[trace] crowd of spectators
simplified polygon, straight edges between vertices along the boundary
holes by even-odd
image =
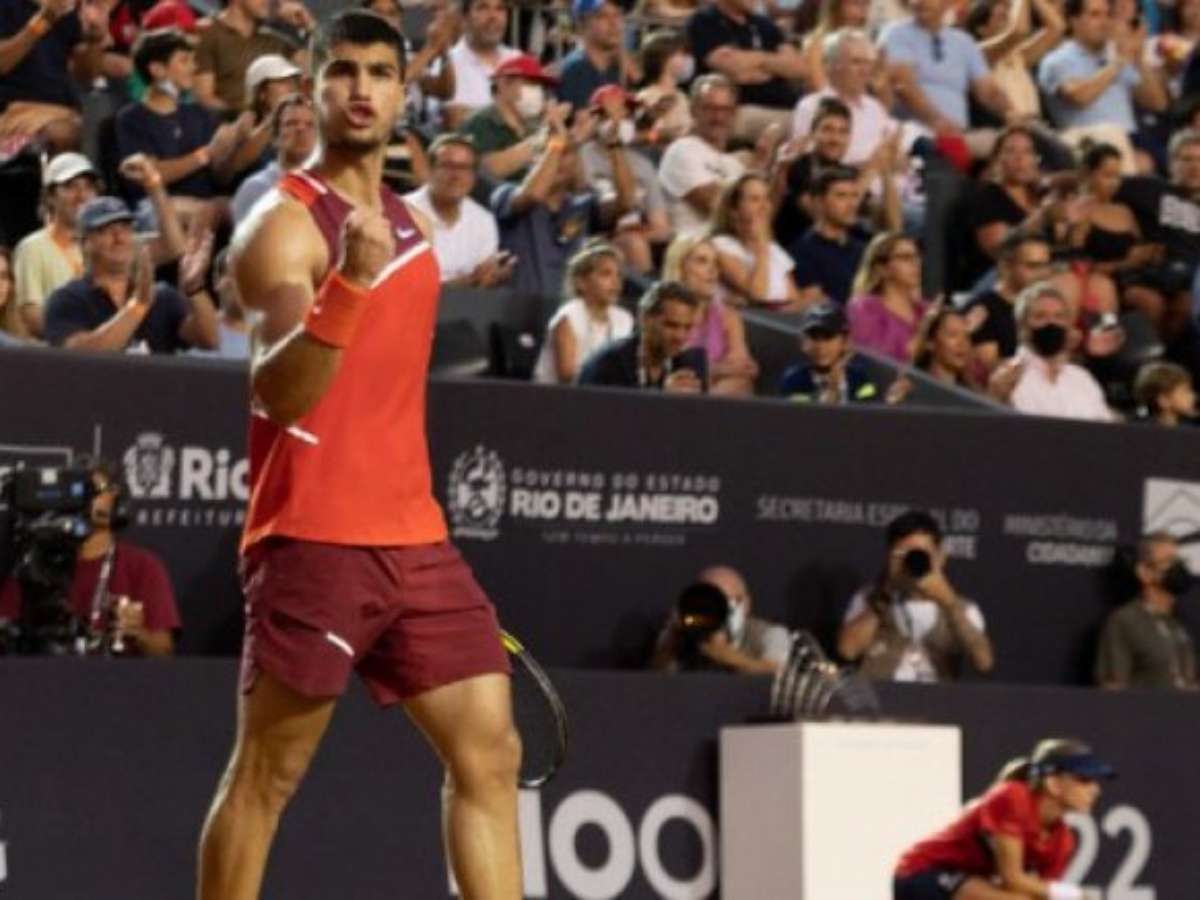
[[[741,395],[768,394],[823,403],[902,401],[907,379],[879,384],[879,361],[1028,412],[1097,420],[1191,421],[1190,385],[1200,368],[1195,273],[1200,257],[1200,27],[1193,4],[1143,0],[802,0],[798,5],[744,0],[586,0],[517,11],[500,0],[358,1],[408,32],[407,110],[387,150],[387,182],[429,217],[446,287],[532,295],[547,305],[533,377],[541,382],[587,382]],[[41,342],[69,349],[249,355],[251,328],[222,265],[231,234],[286,171],[303,166],[318,138],[305,43],[323,0],[12,0],[0,7],[0,173],[36,171],[42,187],[37,207],[6,226],[0,264],[4,343]],[[775,313],[800,337],[791,368],[756,361],[743,311]]]

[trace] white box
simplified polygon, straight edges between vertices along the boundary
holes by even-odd
[[[958,727],[861,723],[791,723],[723,727],[720,746],[721,895],[724,900],[890,900],[893,868],[902,850],[950,822],[961,810],[961,733]]]

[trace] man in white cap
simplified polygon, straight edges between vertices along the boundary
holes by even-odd
[[[240,143],[235,155],[233,166],[236,171],[259,172],[271,164],[275,157],[275,149],[272,145],[274,113],[283,99],[302,91],[302,71],[280,54],[266,54],[256,58],[247,68],[245,76],[245,101],[247,109],[253,117],[253,126],[245,140]]]
[[[46,297],[59,286],[82,275],[83,261],[76,233],[76,218],[82,205],[97,195],[99,176],[89,160],[80,153],[69,152],[53,157],[43,171],[43,204],[47,225],[25,237],[16,247],[13,262],[17,305],[28,331],[37,338],[42,335],[43,305]]]

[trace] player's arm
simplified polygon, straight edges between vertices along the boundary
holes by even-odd
[[[989,836],[996,865],[999,882],[998,887],[1032,898],[1051,900],[1083,900],[1084,894],[1076,894],[1071,891],[1077,886],[1045,881],[1026,871],[1024,865],[1024,847],[1021,839],[1012,835],[997,833]]]
[[[262,210],[234,240],[234,272],[238,288],[247,305],[261,314],[251,372],[253,396],[275,422],[288,425],[305,415],[321,399],[339,368],[343,350],[350,344],[362,318],[369,314],[369,287],[391,257],[394,247],[390,226],[379,213],[361,209],[354,210],[343,225],[340,257],[331,268],[325,244],[306,210],[290,200],[280,200]]]

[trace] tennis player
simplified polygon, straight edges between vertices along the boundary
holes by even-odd
[[[401,704],[428,739],[448,771],[443,830],[461,895],[470,900],[520,900],[521,884],[516,808],[520,745],[513,725],[508,660],[501,643],[495,611],[448,538],[443,515],[432,494],[425,426],[425,384],[439,293],[439,271],[428,240],[429,224],[380,183],[385,149],[404,100],[402,36],[381,17],[358,9],[339,14],[319,35],[312,51],[320,143],[310,167],[287,174],[235,235],[232,261],[240,294],[260,315],[253,361],[250,436],[251,495],[240,553],[247,614],[235,745],[200,838],[198,896],[203,900],[250,900],[259,896],[266,859],[282,811],[301,780],[354,669],[380,705]]]
[[[1000,782],[970,804],[960,818],[939,833],[916,844],[902,856],[895,872],[893,900],[1091,900],[1100,899],[1087,889],[1060,880],[1075,850],[1075,837],[1063,818],[1067,812],[1089,813],[1100,793],[1100,782],[1115,777],[1114,768],[1098,759],[1087,745],[1067,738],[1040,741],[1031,758],[1006,766]]]

